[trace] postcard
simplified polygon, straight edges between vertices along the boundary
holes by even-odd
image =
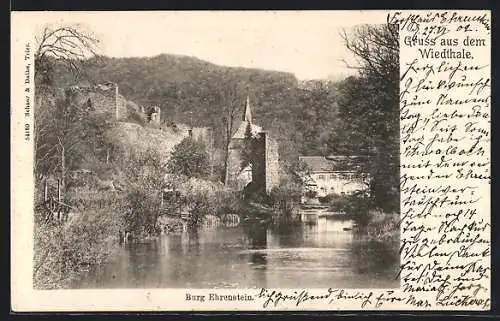
[[[403,11],[345,11],[195,11],[11,12],[11,136],[11,294],[13,311],[154,311],[473,310],[490,310],[490,192],[491,20],[489,11],[435,10]]]

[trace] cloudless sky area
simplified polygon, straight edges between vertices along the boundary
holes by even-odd
[[[383,24],[386,20],[387,11],[198,11],[155,11],[138,11],[134,12],[44,12],[33,13],[36,26],[42,26],[47,23],[56,26],[60,24],[80,24],[84,29],[93,32],[100,41],[99,49],[102,54],[113,57],[141,57],[158,55],[163,53],[193,56],[219,65],[276,70],[294,73],[299,80],[310,79],[341,78],[353,72],[342,60],[353,62],[354,56],[346,49],[340,34],[344,29],[348,32],[354,26],[364,24]]]

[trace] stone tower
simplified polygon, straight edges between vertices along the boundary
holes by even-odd
[[[253,123],[252,112],[249,97],[247,97],[245,108],[240,122],[234,125],[236,129],[230,141],[229,150],[228,168],[227,173],[228,177],[227,181],[229,185],[236,186],[237,190],[241,190],[251,182],[257,183],[259,189],[268,192],[275,184],[277,175],[278,161],[277,149],[271,138],[269,133],[264,131],[261,127]],[[245,136],[248,126],[250,126],[252,136],[257,140],[259,148],[257,148],[258,154],[256,158],[257,162],[253,168],[249,165],[242,169],[242,149],[244,145]]]

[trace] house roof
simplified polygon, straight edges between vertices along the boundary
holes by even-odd
[[[358,156],[353,156],[335,155],[326,157],[322,156],[299,156],[299,160],[306,164],[309,170],[313,172],[323,172],[346,171],[353,171],[357,169],[355,161],[362,157]]]

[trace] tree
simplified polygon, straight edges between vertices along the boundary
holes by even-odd
[[[34,55],[35,61],[35,78],[40,84],[47,85],[52,85],[52,74],[57,63],[65,65],[71,72],[75,78],[79,77],[87,60],[92,57],[97,56],[97,52],[99,40],[89,32],[85,32],[81,27],[68,25],[55,28],[48,25],[43,27],[41,34],[35,37],[37,43],[37,47]]]
[[[220,78],[224,83],[220,85],[221,90],[217,93],[220,104],[221,125],[224,129],[223,133],[224,155],[224,170],[223,181],[226,186],[229,178],[228,172],[229,170],[229,151],[232,135],[234,130],[235,122],[243,104],[242,94],[246,91],[247,85],[242,81],[232,78],[229,72],[223,72]]]
[[[357,28],[351,34],[343,33],[346,47],[357,57],[357,65],[352,67],[358,69],[358,74],[345,80],[339,87],[340,95],[338,100],[340,124],[331,139],[329,144],[332,151],[349,155],[364,155],[369,156],[368,160],[362,164],[361,170],[369,173],[371,178],[370,189],[376,206],[386,211],[399,211],[399,48],[397,30],[397,25],[383,25],[381,26],[365,26]]]
[[[249,165],[253,165],[253,162],[255,154],[254,145],[256,140],[253,136],[252,132],[251,125],[249,122],[246,127],[243,143],[243,146],[241,150],[241,168],[243,169],[245,168]]]
[[[66,91],[63,96],[54,94],[56,90],[51,87],[54,73],[58,65],[64,65],[69,69],[74,78],[78,78],[88,59],[96,55],[99,41],[90,33],[77,26],[61,26],[56,28],[46,25],[36,39],[37,44],[34,56],[35,63],[36,98],[34,139],[35,143],[35,168],[38,173],[53,173],[58,167],[61,183],[64,188],[68,164],[78,159],[75,153],[83,154],[90,149],[93,153],[98,151],[100,145],[103,141],[103,134],[107,127],[104,119],[92,114],[83,106],[77,106],[74,100],[74,93]]]
[[[175,146],[168,164],[169,170],[173,173],[183,175],[190,177],[207,177],[210,173],[210,168],[209,159],[207,153],[202,145],[191,138],[187,137],[182,142]]]
[[[71,167],[76,167],[82,160],[91,155],[100,158],[104,157],[106,146],[106,131],[111,127],[105,115],[93,113],[86,104],[82,105],[77,104],[75,97],[76,93],[70,89],[66,90],[64,99],[57,99],[54,105],[44,106],[46,112],[38,120],[40,123],[38,128],[43,129],[37,136],[37,143],[35,147],[35,168],[38,174],[57,174],[60,180],[62,189],[64,191],[67,173]]]
[[[316,80],[312,81],[302,82],[299,92],[298,102],[302,107],[300,114],[295,120],[296,130],[301,135],[299,150],[301,154],[310,155],[323,155],[327,154],[326,142],[330,136],[330,129],[334,127],[337,117],[337,111],[336,100],[337,90],[334,83],[327,81],[323,81]]]

